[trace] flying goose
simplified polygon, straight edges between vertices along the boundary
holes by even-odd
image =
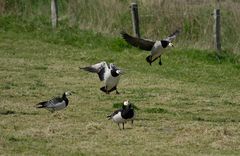
[[[111,118],[113,122],[117,123],[120,130],[121,130],[120,125],[121,122],[123,126],[123,130],[124,129],[124,125],[127,121],[131,120],[131,121],[133,125],[134,115],[134,110],[130,102],[127,100],[128,101],[124,101],[122,108],[119,109],[115,111],[111,114],[106,117],[110,120]]]
[[[96,73],[98,74],[100,81],[104,81],[104,86],[99,89],[107,94],[108,94],[113,91],[116,90],[116,94],[120,94],[119,93],[117,89],[117,86],[119,82],[120,78],[120,77],[123,73],[124,72],[115,65],[111,63],[109,64],[104,61],[101,62],[87,67],[79,68],[89,72]]]
[[[67,91],[69,92],[64,92],[62,96],[63,97],[56,97],[48,101],[45,101],[41,102],[36,105],[38,109],[39,108],[44,108],[52,112],[52,114],[55,110],[56,111],[63,109],[68,106],[69,101],[67,97],[67,96],[71,95],[71,92]]]
[[[173,47],[172,41],[173,41],[180,32],[181,31],[177,30],[175,32],[171,34],[166,38],[159,41],[160,40],[155,41],[147,39],[145,39],[134,37],[130,35],[125,32],[122,31],[121,34],[124,40],[133,46],[139,48],[143,50],[150,51],[151,51],[151,53],[150,55],[146,57],[146,61],[150,64],[159,58],[159,65],[162,65],[161,56],[163,53],[165,48],[168,47]]]

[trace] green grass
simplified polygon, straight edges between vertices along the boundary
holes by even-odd
[[[194,0],[174,0],[170,1],[162,0],[151,0],[151,2],[144,0],[137,0],[140,23],[140,31],[142,37],[153,39],[160,39],[165,37],[178,28],[181,28],[181,34],[177,39],[177,41],[182,47],[204,49],[213,49],[213,30],[214,20],[212,14],[215,7],[216,9],[216,2],[213,0],[208,1],[204,0],[192,1]],[[127,0],[86,0],[77,0],[73,1],[65,0],[58,0],[59,26],[66,26],[86,30],[91,30],[111,35],[117,35],[122,29],[132,34],[131,11],[129,8],[131,1]],[[0,11],[1,19],[3,15],[17,18],[18,19],[7,20],[0,24],[1,27],[9,23],[7,29],[11,28],[13,24],[20,26],[26,31],[31,31],[40,29],[46,25],[51,25],[51,13],[50,9],[51,1],[47,0],[26,0],[22,1],[16,0],[1,0]],[[239,22],[240,14],[240,0],[225,0],[220,2],[221,16],[221,44],[223,49],[239,55],[240,39]],[[64,40],[70,36],[65,36]]]
[[[145,60],[146,53],[129,46],[118,37],[110,37],[96,32],[61,28],[53,33],[48,29],[27,31],[12,24],[9,30],[5,27],[0,29],[0,93],[1,97],[0,106],[0,155],[160,155],[240,155],[240,104],[239,80],[240,74],[239,57],[226,52],[221,55],[219,63],[213,52],[193,49],[171,49],[162,57],[163,65],[159,66],[156,62],[150,67]],[[97,75],[78,70],[81,67],[102,61],[113,62],[126,71],[121,80],[119,87],[120,95],[111,94],[106,95],[98,90],[101,86]],[[137,108],[135,125],[127,124],[125,131],[120,131],[117,126],[105,117],[114,110],[126,99],[132,101]],[[59,95],[68,90],[76,92],[70,98],[70,103],[67,109],[53,114],[45,110],[38,110],[33,106],[38,102],[49,99],[54,96]]]

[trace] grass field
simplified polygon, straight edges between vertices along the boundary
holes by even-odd
[[[240,90],[240,68],[239,57],[225,53],[218,62],[212,51],[204,51],[192,49],[169,49],[162,59],[163,65],[159,66],[157,62],[150,66],[145,61],[146,53],[129,46],[117,36],[110,38],[101,34],[87,31],[67,31],[61,30],[54,33],[48,32],[33,32],[29,33],[7,29],[1,29],[0,38],[0,93],[1,97],[0,106],[0,155],[183,155],[240,155]],[[101,86],[97,75],[78,70],[80,66],[84,66],[103,61],[113,62],[125,70],[126,74],[122,76],[119,86],[120,95],[111,94],[106,95],[98,90]],[[137,116],[134,126],[127,124],[125,130],[120,131],[117,125],[106,119],[106,115],[115,110],[114,105],[127,99],[131,100],[139,108],[136,112]],[[70,98],[70,103],[67,109],[53,114],[45,110],[39,110],[34,107],[36,103],[61,94],[67,90],[76,92]]]

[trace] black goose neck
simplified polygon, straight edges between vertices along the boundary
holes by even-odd
[[[66,98],[66,94],[64,93],[63,92],[62,98],[65,99]]]
[[[122,117],[125,119],[129,119],[133,117],[134,115],[134,110],[130,108],[125,108],[127,109],[123,109],[122,112]]]
[[[120,75],[115,71],[117,70],[111,70],[111,75],[114,77],[116,77]]]
[[[169,41],[163,40],[161,40],[162,47],[165,48],[169,45]]]
[[[66,107],[68,105],[68,101],[69,102],[67,97],[65,93],[62,95],[62,99],[66,102]]]

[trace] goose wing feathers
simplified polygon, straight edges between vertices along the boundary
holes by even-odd
[[[119,110],[116,110],[111,114],[106,117],[110,119],[121,111],[123,110],[121,109],[117,109]]]
[[[114,64],[111,63],[110,66],[111,69],[117,71],[115,70],[120,70],[120,68],[119,68]]]
[[[49,101],[48,102],[48,106],[46,107],[50,108],[53,108],[58,107],[66,102],[62,99],[63,98],[57,97]]]
[[[64,102],[65,101],[61,98],[59,97],[55,97],[57,98],[54,98],[48,101],[41,102],[37,104],[38,108],[42,108],[46,107],[50,108],[53,107],[57,107],[57,105],[61,105],[63,101]]]
[[[181,31],[177,30],[176,31],[169,35],[167,38],[163,39],[164,40],[171,42],[175,39],[180,32]]]
[[[143,50],[150,51],[151,51],[151,50],[155,43],[156,42],[148,39],[145,39],[134,37],[130,35],[125,32],[122,31],[121,34],[124,40],[133,46],[134,46]]]
[[[102,81],[104,80],[104,76],[105,70],[107,67],[107,63],[105,62],[101,62],[87,67],[79,68],[82,69],[89,72],[96,73],[98,74],[100,80]]]

